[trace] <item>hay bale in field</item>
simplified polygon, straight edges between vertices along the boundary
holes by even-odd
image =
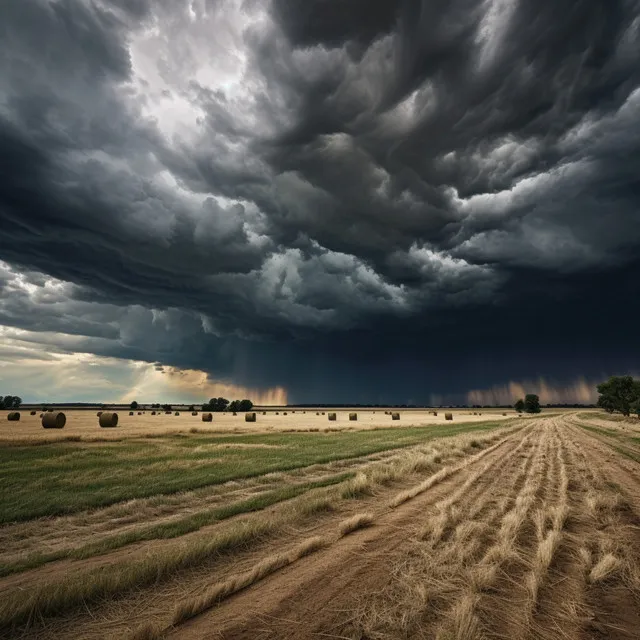
[[[285,416],[289,414],[287,412],[283,412],[283,416],[284,414]]]
[[[36,415],[36,411],[31,411],[30,414],[32,416]]]
[[[279,415],[279,412],[275,412],[275,415]]]
[[[266,413],[268,412],[264,411],[263,410],[262,415],[266,415]]]
[[[42,414],[42,427],[46,429],[60,429],[64,427],[66,423],[66,417],[64,413],[60,412],[49,412]]]
[[[156,411],[152,411],[151,414],[152,415],[156,415]]]
[[[19,421],[20,419],[20,413],[18,412],[9,412],[7,416],[7,420],[10,421]]]
[[[177,416],[181,415],[180,414],[180,412],[176,411],[175,414]]]
[[[233,414],[233,416],[237,416],[237,412],[234,411]]]
[[[445,413],[445,420],[453,420],[453,414],[451,413]]]
[[[321,412],[322,415],[325,415],[326,412]]]
[[[198,414],[198,412],[197,411],[193,411],[192,414],[192,416],[197,416]]]
[[[432,413],[435,417],[436,415],[437,417],[438,413],[437,411],[433,411]]]
[[[335,421],[337,420],[337,416],[336,413],[329,413],[328,416],[328,420],[331,421]]]
[[[316,415],[320,415],[320,412],[316,412]]]
[[[202,421],[205,422],[212,422],[212,417],[213,419],[212,413],[202,413]]]
[[[171,415],[171,411],[165,411],[165,415]]]
[[[138,412],[137,415],[142,415],[142,412]]]
[[[112,428],[117,426],[118,422],[118,414],[114,412],[102,412],[102,413],[99,419],[99,426],[103,428]]]
[[[392,421],[393,420],[400,420],[400,414],[397,412],[395,412],[391,414]]]
[[[134,414],[133,410],[132,412],[131,410],[129,413],[129,416],[133,416]]]
[[[507,413],[505,412],[502,413],[503,416],[507,416]]]
[[[256,422],[256,413],[254,412],[250,412],[252,413],[246,413],[245,416],[245,421],[248,422]]]
[[[352,421],[357,421],[357,413],[349,413],[349,420]]]

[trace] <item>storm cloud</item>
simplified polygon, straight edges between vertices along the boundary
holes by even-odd
[[[574,379],[634,370],[640,351],[637,330],[640,252],[640,1],[624,0],[595,3],[556,0],[339,1],[243,0],[35,0],[3,5],[0,27],[0,323],[9,339],[26,338],[42,350],[92,354],[207,372],[211,379],[258,389],[282,387],[291,401],[428,402],[435,396],[465,400],[467,392],[541,377],[568,386]],[[8,348],[2,360],[18,357]],[[6,387],[9,367],[0,374]]]

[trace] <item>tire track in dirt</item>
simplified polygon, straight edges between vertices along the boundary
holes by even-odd
[[[381,516],[372,527],[342,539],[327,550],[304,559],[223,602],[217,607],[195,619],[176,628],[169,636],[177,638],[203,638],[214,629],[219,638],[314,638],[316,633],[333,633],[336,626],[344,624],[344,616],[336,607],[345,607],[358,591],[375,592],[388,583],[391,569],[409,543],[426,514],[433,514],[439,501],[448,501],[452,493],[469,506],[479,501],[491,499],[495,486],[503,476],[496,473],[501,468],[503,474],[512,474],[516,480],[518,454],[528,433],[521,432],[508,438],[485,459],[473,461],[466,469],[394,510]],[[473,487],[467,481],[474,476],[477,482],[490,473],[489,479],[481,486]]]

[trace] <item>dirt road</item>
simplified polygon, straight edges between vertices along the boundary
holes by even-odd
[[[510,438],[441,484],[377,518],[371,526],[335,542],[326,549],[302,559],[224,601],[198,617],[174,628],[168,637],[184,640],[209,637],[234,639],[379,638],[636,638],[640,637],[640,523],[639,478],[617,454],[563,417],[541,420]]]

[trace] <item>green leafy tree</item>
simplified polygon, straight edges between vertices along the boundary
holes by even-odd
[[[250,411],[253,407],[253,402],[248,399],[244,399],[239,402],[239,409],[237,410],[244,412]]]
[[[240,406],[240,401],[238,400],[233,400],[228,406],[228,411],[235,412],[241,411]]]
[[[522,413],[523,412],[525,408],[525,404],[523,400],[524,399],[520,399],[515,403],[514,408],[518,413]]]
[[[600,394],[597,405],[609,412],[619,412],[626,416],[630,415],[632,408],[636,402],[640,401],[640,381],[636,381],[630,376],[611,376],[609,380],[598,385],[597,389]]]
[[[135,400],[131,402],[130,407],[131,410],[137,410],[139,405],[138,404]]]
[[[230,401],[222,397],[218,398],[211,398],[208,403],[203,404],[202,408],[204,411],[221,412],[226,411]]]
[[[632,413],[635,413],[638,417],[640,420],[640,399],[638,399],[631,405],[631,409]]]
[[[166,411],[172,411],[172,405],[168,404],[163,404],[162,407],[163,410]]]
[[[526,394],[524,401],[524,408],[525,412],[530,413],[540,413],[541,409],[539,400],[539,396],[535,394]]]

